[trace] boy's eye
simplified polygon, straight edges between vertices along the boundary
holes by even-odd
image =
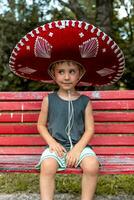
[[[75,70],[73,68],[71,71],[70,69],[70,74],[74,74],[75,72]]]
[[[59,70],[59,74],[64,74],[64,71],[63,70]]]

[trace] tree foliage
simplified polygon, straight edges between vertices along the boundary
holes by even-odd
[[[66,19],[73,19],[84,20],[95,25],[99,27],[113,37],[114,39],[119,45],[123,50],[126,60],[126,69],[124,74],[120,81],[113,87],[117,89],[122,87],[129,89],[134,89],[134,35],[134,2],[131,0],[126,1],[124,0],[86,0],[33,0],[31,5],[28,4],[28,1],[24,0],[7,0],[7,2],[0,0],[1,6],[5,5],[4,9],[0,14],[0,53],[1,57],[0,62],[0,90],[3,91],[31,90],[49,90],[52,86],[45,85],[41,83],[36,82],[27,80],[16,76],[9,70],[8,65],[9,58],[12,50],[18,41],[28,32],[34,28],[48,22],[53,20]],[[119,8],[124,8],[125,16],[120,18],[119,14]]]

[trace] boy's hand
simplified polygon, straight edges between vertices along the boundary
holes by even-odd
[[[59,143],[55,141],[53,143],[49,144],[49,148],[51,152],[53,152],[58,153],[56,154],[60,157],[63,157],[64,155],[65,152],[66,154],[66,149]]]
[[[67,167],[76,167],[77,164],[81,153],[79,150],[74,147],[73,148],[73,149],[68,152],[66,157],[66,161]]]

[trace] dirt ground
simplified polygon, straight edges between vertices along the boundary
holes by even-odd
[[[39,194],[30,194],[22,193],[18,193],[16,194],[0,194],[0,200],[40,200]],[[96,200],[134,200],[134,196],[122,195],[118,196],[97,196],[93,199]],[[75,195],[63,194],[56,194],[54,200],[80,200],[80,197]]]

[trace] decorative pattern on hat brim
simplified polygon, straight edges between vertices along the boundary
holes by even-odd
[[[13,50],[10,58],[9,65],[11,71],[15,73],[15,74],[24,78],[51,83],[51,78],[48,73],[49,66],[53,63],[62,60],[72,60],[80,64],[85,68],[86,72],[80,81],[85,85],[89,85],[100,86],[115,84],[114,83],[119,80],[123,73],[125,64],[125,61],[123,53],[117,44],[106,34],[96,27],[83,21],[67,20],[61,20],[48,23],[37,28],[26,34],[18,43]]]

